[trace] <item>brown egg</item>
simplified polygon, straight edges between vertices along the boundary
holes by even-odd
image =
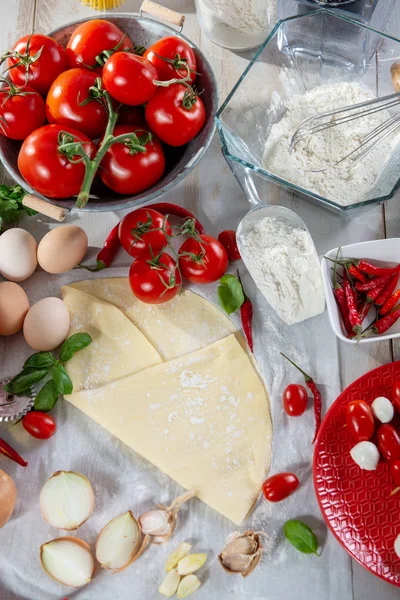
[[[70,322],[70,315],[67,307],[61,299],[53,297],[49,297],[41,300],[32,306],[26,316],[23,326],[23,331],[26,342],[34,349],[40,351],[49,351],[55,349],[64,341],[68,334]]]
[[[29,301],[25,292],[21,286],[16,283],[6,281],[8,282],[0,282],[0,335],[5,336],[12,335],[18,332],[22,329],[24,320],[26,315],[29,310]]]
[[[88,245],[88,239],[84,230],[76,225],[62,225],[48,232],[39,243],[37,255],[38,261],[42,269],[52,274],[58,274],[70,271],[80,263],[84,257],[86,253]]]
[[[16,488],[14,482],[9,475],[0,469],[0,529],[6,525],[13,513],[15,507],[17,495]]]

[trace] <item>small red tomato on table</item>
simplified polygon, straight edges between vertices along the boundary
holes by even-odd
[[[132,256],[136,258],[145,253],[152,253],[155,257],[167,244],[167,240],[166,235],[172,235],[172,230],[167,219],[160,213],[150,208],[141,208],[127,214],[121,221],[119,227],[119,240],[124,249]]]
[[[270,477],[264,482],[262,487],[263,493],[266,499],[271,502],[279,502],[285,499],[293,493],[299,487],[299,479],[294,473],[286,472],[281,472]]]
[[[129,273],[129,281],[132,292],[139,300],[149,304],[161,304],[167,302],[176,296],[181,290],[181,277],[175,260],[168,254],[164,252],[155,257],[149,253],[143,254],[132,263]]]
[[[53,436],[57,429],[56,424],[53,418],[49,414],[38,411],[31,411],[24,416],[22,420],[22,424],[25,430],[32,436],[38,439],[48,439]]]
[[[211,283],[221,278],[227,270],[228,264],[228,256],[226,250],[218,240],[206,234],[203,234],[195,238],[188,238],[182,245],[179,250],[179,264],[183,277],[192,282],[202,284],[206,284]]]
[[[283,404],[285,411],[289,416],[296,417],[301,416],[305,411],[307,406],[308,398],[307,392],[303,385],[297,384],[289,384],[284,391],[283,398]]]

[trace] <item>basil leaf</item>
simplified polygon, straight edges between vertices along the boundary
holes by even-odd
[[[30,356],[25,362],[23,366],[24,370],[29,368],[36,369],[49,368],[54,365],[56,361],[51,352],[39,352]]]
[[[318,541],[312,530],[303,522],[299,520],[288,520],[284,525],[284,534],[288,541],[299,551],[306,554],[317,554],[318,545]]]
[[[48,373],[48,368],[44,369],[24,369],[7,384],[3,387],[7,392],[15,395],[19,395],[30,390],[33,384],[43,379]]]
[[[65,369],[61,363],[57,361],[57,362],[52,368],[50,373],[52,377],[54,384],[55,388],[59,394],[67,395],[72,393],[73,389],[73,385],[71,380]]]
[[[239,280],[235,275],[229,274],[225,274],[220,280],[220,285],[217,290],[219,303],[223,310],[229,315],[237,310],[241,307],[245,300],[242,286]]]
[[[67,339],[63,344],[61,348],[60,355],[60,361],[64,363],[65,362],[71,359],[74,354],[88,346],[93,341],[90,335],[86,333],[76,333]]]
[[[37,395],[35,399],[34,406],[35,410],[45,412],[49,412],[53,408],[57,401],[59,397],[59,393],[56,388],[53,380],[48,380],[41,389]]]

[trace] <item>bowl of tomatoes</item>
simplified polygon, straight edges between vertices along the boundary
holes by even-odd
[[[218,106],[217,84],[210,65],[200,50],[184,36],[169,26],[149,18],[126,14],[114,14],[108,19],[82,19],[59,28],[48,35],[34,34],[21,38],[7,54],[5,67],[8,81],[0,90],[0,159],[11,176],[30,193],[69,209],[96,211],[109,211],[144,205],[171,189],[187,176],[200,160],[211,142],[215,129],[214,117]]]

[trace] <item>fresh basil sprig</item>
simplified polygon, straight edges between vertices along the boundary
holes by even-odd
[[[72,393],[73,389],[73,385],[69,376],[64,367],[64,363],[71,359],[75,353],[87,347],[92,341],[91,335],[85,333],[78,333],[73,335],[64,342],[60,350],[58,361],[51,352],[39,352],[32,355],[26,360],[23,366],[23,370],[11,380],[8,384],[4,386],[4,390],[9,393],[15,395],[22,395],[27,393],[31,393],[32,386],[47,377],[46,381],[36,396],[35,401],[35,409],[44,412],[49,412],[54,406],[58,399],[60,394],[67,395]]]
[[[241,307],[245,300],[242,286],[238,278],[232,274],[225,274],[220,280],[220,284],[217,290],[219,304],[228,315],[230,315]]]
[[[299,551],[306,554],[318,554],[318,541],[312,530],[303,521],[292,519],[294,520],[288,520],[284,525],[284,534],[288,541]]]

